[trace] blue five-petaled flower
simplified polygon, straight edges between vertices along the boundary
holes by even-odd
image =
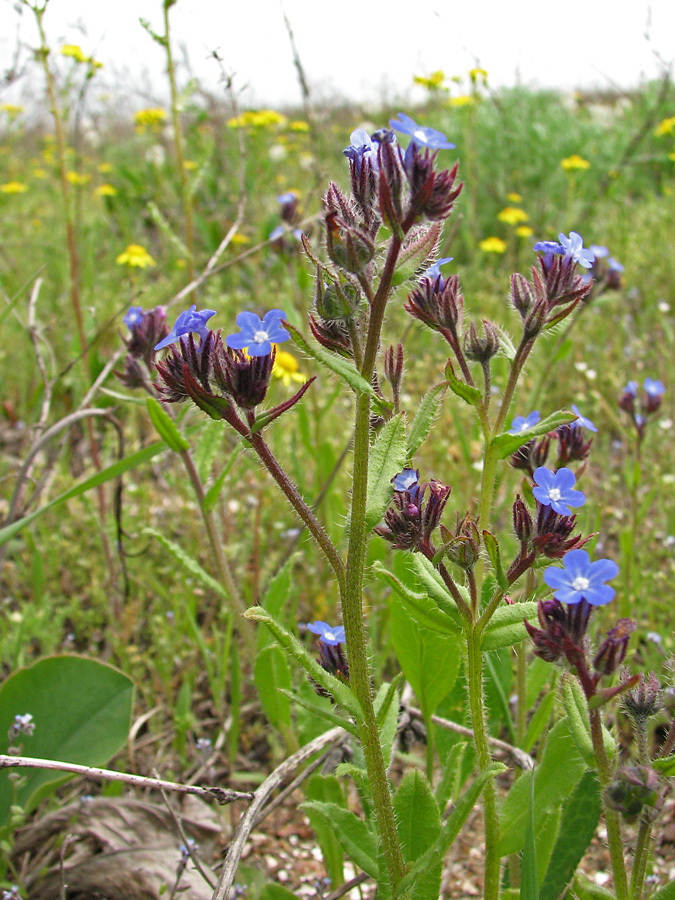
[[[659,397],[665,394],[665,387],[661,381],[649,378],[645,378],[644,383],[644,389],[647,394],[652,397]]]
[[[598,429],[591,420],[581,414],[577,406],[572,403],[572,411],[576,414],[577,418],[575,421],[570,424],[575,427],[581,427],[597,433]]]
[[[134,326],[138,325],[142,322],[144,315],[144,311],[142,307],[131,306],[123,319],[124,324],[131,330],[133,330]]]
[[[344,626],[331,627],[328,623],[321,621],[316,621],[307,625],[309,631],[319,636],[322,642],[330,646],[334,646],[346,643],[345,632]]]
[[[363,129],[355,129],[350,136],[350,146],[343,151],[343,154],[354,161],[357,173],[360,172],[362,162],[364,158],[370,159],[373,171],[377,172],[379,167],[378,158],[378,143],[372,140],[371,136]]]
[[[591,562],[589,555],[584,549],[575,549],[567,553],[563,561],[563,569],[552,567],[545,570],[544,575],[545,584],[554,589],[554,597],[561,602],[569,604],[577,604],[583,600],[594,606],[606,605],[614,598],[615,590],[603,582],[615,578],[619,571],[618,565],[612,560],[602,559]]]
[[[456,145],[448,141],[445,134],[430,127],[418,125],[412,118],[400,112],[397,119],[390,120],[390,125],[396,130],[410,137],[411,139],[405,154],[404,163],[407,169],[411,161],[414,147],[431,150],[454,149]]]
[[[517,435],[535,426],[540,421],[540,414],[538,410],[535,410],[526,417],[522,416],[518,416],[514,418],[511,424],[511,428],[508,433],[512,435]]]
[[[583,239],[578,233],[571,231],[569,237],[562,233],[559,234],[559,240],[565,251],[565,257],[571,259],[583,267],[588,269],[592,268],[595,258],[594,254],[591,250],[583,248]]]
[[[209,330],[206,324],[211,317],[216,314],[216,310],[207,310],[196,311],[196,304],[193,304],[188,310],[181,313],[178,317],[172,329],[168,335],[154,347],[155,351],[160,350],[179,340],[180,337],[192,332],[198,333],[203,341],[208,334]]]
[[[577,479],[571,470],[565,467],[561,468],[554,473],[544,467],[538,467],[534,472],[534,481],[533,494],[542,506],[551,506],[554,512],[567,516],[571,515],[570,507],[581,507],[585,502],[585,495],[580,491],[573,489]]]
[[[246,349],[250,356],[266,356],[272,352],[272,344],[277,344],[289,340],[290,334],[283,327],[281,322],[286,319],[285,311],[274,309],[267,312],[262,320],[254,313],[246,311],[238,314],[236,318],[236,322],[240,329],[240,333],[227,336],[226,343],[229,348],[241,350]]]
[[[441,266],[453,261],[454,257],[446,257],[438,260],[425,270],[422,277],[424,277],[432,280],[441,279],[440,289],[443,289],[445,282],[441,272]]]

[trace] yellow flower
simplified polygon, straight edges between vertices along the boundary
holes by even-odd
[[[591,164],[580,156],[575,154],[567,158],[566,158],[561,161],[561,166],[565,171],[580,170],[586,170],[590,168]]]
[[[522,238],[527,238],[533,236],[533,229],[529,226],[525,225],[521,225],[515,230],[516,235]]]
[[[672,152],[668,154],[668,158],[673,161],[675,161],[675,152]]]
[[[154,260],[142,245],[130,244],[116,259],[117,264],[143,268],[156,265]]]
[[[470,95],[462,95],[455,97],[448,99],[448,105],[452,107],[463,107],[472,105],[476,103],[476,98]]]
[[[0,105],[0,111],[6,112],[10,118],[14,118],[21,114],[24,110],[24,107],[22,106],[9,103],[5,103]]]
[[[134,115],[134,121],[137,133],[144,133],[149,130],[155,132],[160,131],[167,118],[167,114],[165,110],[161,108],[148,108],[137,111]]]
[[[228,127],[234,128],[243,127],[262,128],[280,126],[284,126],[287,121],[285,116],[272,110],[262,110],[258,111],[247,111],[234,118],[229,119],[227,123]]]
[[[78,45],[66,44],[61,47],[61,53],[63,56],[73,58],[78,63],[83,63],[88,61],[88,59]]]
[[[668,118],[664,119],[656,128],[654,134],[657,136],[662,136],[672,134],[675,130],[675,116]]]
[[[238,233],[240,232],[235,232],[231,239],[230,243],[233,245],[245,245],[251,243],[251,238],[244,234]]]
[[[507,248],[507,245],[505,241],[498,237],[491,236],[480,242],[479,246],[482,251],[488,253],[496,253],[501,254],[505,252]]]
[[[198,168],[198,163],[192,160],[188,159],[184,160],[184,166],[186,170],[194,170]]]
[[[66,173],[66,178],[71,185],[81,186],[87,183],[91,180],[91,176],[73,171],[71,170]]]
[[[486,81],[488,77],[488,73],[485,69],[478,67],[472,69],[468,72],[470,79],[474,82],[480,78],[484,81]]]
[[[413,81],[414,83],[426,88],[430,91],[436,91],[442,89],[447,90],[447,88],[443,88],[443,82],[446,77],[442,70],[437,70],[427,77],[423,76],[413,76]]]
[[[520,203],[522,200],[522,196],[518,193],[512,192],[507,194],[507,198],[510,202],[515,203]]]
[[[516,207],[506,207],[497,216],[498,220],[506,223],[510,225],[516,225],[528,221],[529,217],[525,211]]]
[[[113,166],[109,163],[103,162],[105,163],[100,163],[97,167],[98,172],[102,174],[106,174],[112,172]]]
[[[13,181],[0,185],[0,192],[7,194],[15,194],[22,193],[28,190],[28,186],[27,185],[17,181]]]
[[[305,375],[298,371],[298,361],[291,353],[277,349],[272,371],[272,375],[282,380],[284,385],[288,387],[292,381],[303,383],[307,380]]]
[[[296,120],[289,122],[288,127],[289,130],[294,132],[307,133],[310,131],[310,127],[308,123],[304,121],[300,120]]]
[[[32,173],[34,177],[41,179],[48,177],[48,172],[43,168],[40,167],[33,169]]]
[[[108,183],[105,183],[96,188],[95,194],[99,196],[115,196],[118,194],[118,190],[112,185]]]

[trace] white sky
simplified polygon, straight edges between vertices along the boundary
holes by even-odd
[[[675,3],[671,0],[566,0],[562,3],[545,0],[386,0],[285,0],[285,7],[308,78],[318,98],[340,96],[356,100],[424,96],[410,92],[413,74],[428,74],[440,68],[448,75],[462,74],[477,64],[488,70],[492,85],[521,83],[564,88],[634,86],[644,77],[655,78],[659,70],[657,55],[670,65],[675,57]],[[298,104],[300,93],[279,0],[179,0],[171,11],[173,37],[181,60],[180,44],[186,47],[194,73],[212,89],[218,85],[219,68],[209,54],[217,49],[239,87],[249,85],[248,103],[262,105]],[[166,92],[163,53],[138,24],[141,16],[161,31],[161,0],[50,0],[44,21],[51,46],[75,42],[106,65],[96,80],[100,87],[140,94],[137,105]],[[35,46],[36,29],[27,10],[18,17],[15,1],[0,0],[0,69],[4,72],[11,64],[18,37],[27,46]],[[9,94],[0,92],[0,101],[7,102]],[[27,91],[35,94],[35,83]]]

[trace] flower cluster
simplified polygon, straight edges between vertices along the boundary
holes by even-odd
[[[391,543],[394,549],[421,551],[428,556],[433,556],[435,549],[431,540],[431,535],[439,525],[444,508],[451,491],[450,487],[434,479],[426,483],[419,484],[419,471],[406,468],[392,479],[394,494],[392,502],[384,515],[384,525],[377,526],[373,531]]]
[[[156,346],[166,338],[168,331],[164,306],[145,311],[139,306],[132,306],[122,319],[131,334],[125,340],[127,351],[123,371],[115,373],[120,382],[130,388],[147,388],[154,373]]]
[[[585,431],[597,432],[597,428],[592,421],[580,413],[577,406],[573,404],[572,409],[577,416],[576,420],[569,424],[562,425],[538,439],[533,438],[518,449],[511,457],[511,465],[515,468],[525,470],[532,478],[536,469],[545,465],[548,458],[552,439],[557,440],[558,449],[555,469],[567,468],[570,463],[577,462],[583,463],[589,455],[593,438],[586,438]],[[512,422],[509,433],[515,435],[525,432],[539,422],[540,414],[535,410],[527,416],[517,416]],[[583,470],[583,465],[577,472],[577,477]]]
[[[349,683],[349,665],[343,647],[346,642],[344,626],[333,627],[322,621],[316,621],[307,625],[308,630],[319,637],[319,663],[325,670],[345,683]],[[322,696],[328,696],[327,692],[314,682],[315,691]]]
[[[619,407],[629,415],[638,436],[638,440],[642,441],[646,427],[651,417],[660,409],[666,390],[662,382],[657,379],[645,378],[641,392],[636,381],[629,381],[625,387],[619,400]]]

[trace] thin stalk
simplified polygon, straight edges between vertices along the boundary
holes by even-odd
[[[171,99],[171,112],[176,156],[179,173],[181,198],[185,219],[185,243],[188,251],[187,268],[188,281],[193,282],[195,278],[194,245],[194,228],[192,202],[192,197],[189,190],[187,170],[185,166],[184,145],[178,106],[178,95],[170,36],[169,9],[173,5],[172,0],[164,0],[164,37],[163,41],[167,58],[167,73],[169,78]]]
[[[636,843],[633,867],[630,886],[630,896],[631,900],[641,900],[649,855],[649,851],[652,829],[652,823],[647,812],[644,812],[641,818]]]
[[[513,397],[519,377],[525,362],[534,344],[534,339],[530,339],[521,341],[512,364],[511,369],[498,414],[493,430],[495,434],[499,434],[503,428]]]
[[[213,555],[215,566],[220,580],[227,592],[233,607],[240,619],[239,631],[245,644],[250,661],[254,661],[257,650],[257,643],[254,630],[250,622],[242,618],[246,609],[246,605],[239,592],[228,561],[223,549],[222,539],[219,533],[216,519],[212,510],[208,511],[204,510],[204,503],[205,493],[203,485],[189,450],[185,450],[180,454],[198,503]]]
[[[617,900],[628,900],[628,886],[619,813],[606,805],[603,800],[603,809],[607,831],[609,849],[614,881],[614,886]],[[603,796],[606,788],[611,780],[612,774],[611,767],[605,751],[602,730],[600,714],[598,709],[590,709],[591,734],[601,792]]]

